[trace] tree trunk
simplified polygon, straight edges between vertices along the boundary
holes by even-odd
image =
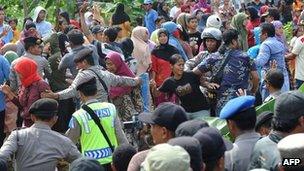
[[[27,17],[29,12],[28,11],[28,6],[26,0],[22,0],[24,12],[24,18]]]

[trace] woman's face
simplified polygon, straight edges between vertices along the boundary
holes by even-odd
[[[230,0],[224,0],[224,4],[227,5],[229,5]]]
[[[218,42],[214,39],[206,39],[206,45],[207,49],[209,52],[213,52],[216,51],[217,43]]]
[[[108,71],[114,74],[116,73],[117,69],[114,63],[109,59],[107,59],[106,62],[106,67]]]
[[[170,9],[170,8],[168,3],[164,3],[163,8],[162,6],[162,10],[166,11],[167,13]]]
[[[183,59],[179,59],[172,67],[172,70],[173,74],[179,76],[183,74],[184,70],[184,63],[185,63]]]
[[[249,21],[248,19],[245,19],[243,23],[243,26],[246,27],[246,26]]]
[[[144,35],[143,36],[143,41],[148,42],[149,38],[149,34],[148,31],[145,31]]]
[[[63,31],[68,27],[68,23],[65,21],[61,23],[63,24],[60,25],[60,29]]]
[[[166,34],[165,33],[161,33],[158,38],[159,43],[162,44],[166,44],[168,42],[168,38]]]
[[[276,35],[278,36],[282,36],[284,33],[283,27],[279,27],[281,28],[277,28],[275,31]]]

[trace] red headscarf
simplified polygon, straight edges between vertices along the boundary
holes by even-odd
[[[20,74],[20,78],[22,86],[27,87],[31,85],[33,83],[42,79],[38,73],[37,70],[37,66],[36,62],[28,58],[24,57],[23,57],[19,59],[14,67],[15,71],[19,74]]]
[[[115,75],[132,77],[134,78],[135,76],[126,64],[122,59],[119,53],[115,52],[111,52],[107,54],[106,59],[110,60],[115,66],[117,70],[116,69]],[[126,94],[130,92],[131,92],[131,87],[112,87],[110,88],[110,92],[109,94],[112,99]]]

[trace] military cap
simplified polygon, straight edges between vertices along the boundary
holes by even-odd
[[[93,50],[87,47],[81,50],[75,55],[74,60],[75,63],[82,61],[88,57],[92,57]]]
[[[229,119],[235,116],[240,113],[245,111],[253,107],[254,107],[255,99],[255,97],[253,96],[242,96],[232,99],[229,101],[227,103],[222,109],[220,113],[220,118],[223,119]]]
[[[58,102],[56,100],[47,98],[43,98],[34,102],[31,106],[29,110],[29,113],[34,115],[37,116],[51,117],[56,115],[57,114],[58,106]]]

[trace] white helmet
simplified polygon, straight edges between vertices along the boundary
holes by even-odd
[[[220,29],[222,25],[222,22],[219,16],[217,15],[213,15],[209,16],[206,22],[206,26],[207,28],[211,27],[215,28]]]
[[[213,27],[209,28],[205,28],[201,35],[201,37],[203,40],[208,38],[218,40],[216,41],[221,41],[222,39],[222,33],[219,29],[215,28],[211,28]]]

